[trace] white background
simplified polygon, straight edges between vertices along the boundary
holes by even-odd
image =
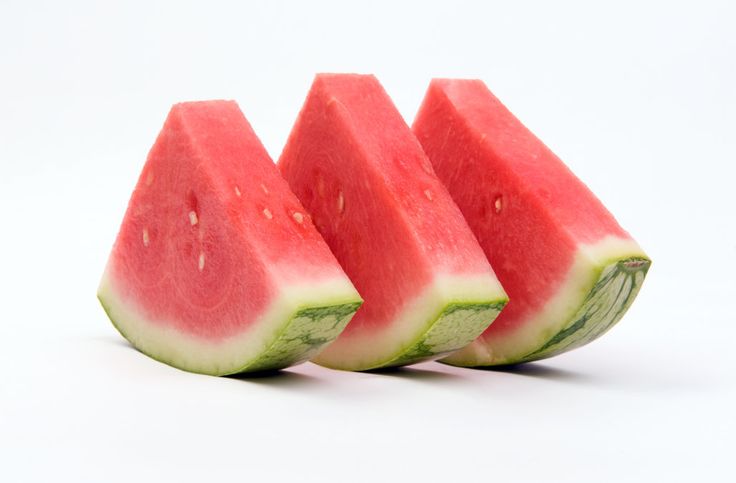
[[[438,481],[735,481],[736,317],[734,312],[736,256],[736,14],[729,2],[617,2],[595,6],[587,2],[425,2],[413,4],[325,2],[142,3],[17,2],[1,0],[0,15],[0,481]],[[172,102],[213,98],[236,98],[273,157],[277,158],[316,71],[376,73],[408,121],[412,119],[431,76],[479,77],[574,169],[646,249],[655,262],[638,300],[619,326],[602,339],[580,350],[510,372],[457,369],[429,362],[392,374],[341,373],[306,364],[265,379],[227,379],[187,374],[146,358],[129,347],[110,325],[95,298],[96,286],[138,173]]]

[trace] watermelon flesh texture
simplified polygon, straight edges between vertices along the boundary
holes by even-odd
[[[400,365],[436,358],[462,347],[480,335],[506,303],[507,298],[460,212],[434,173],[419,144],[383,89],[373,75],[323,74],[316,77],[278,164],[283,175],[313,218],[316,226],[365,300],[364,304],[342,334],[313,360],[321,365],[346,370],[367,370]]]
[[[649,258],[592,193],[553,153],[512,115],[480,80],[433,80],[413,124],[413,130],[431,161],[434,169],[463,213],[510,298],[509,304],[494,323],[474,343],[442,360],[453,365],[480,366],[511,364],[550,357],[590,342],[609,330],[624,314],[638,293],[650,264]]]
[[[306,212],[289,188],[234,101],[206,101],[174,105],[149,155],[131,199],[99,287],[98,297],[116,328],[140,351],[156,359],[185,370],[216,375],[283,368],[309,359],[343,329],[362,301],[314,226]]]

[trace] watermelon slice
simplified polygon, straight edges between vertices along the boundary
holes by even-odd
[[[509,304],[493,325],[469,346],[444,359],[447,363],[465,366],[480,366],[510,364],[549,357],[585,344],[602,335],[622,317],[638,293],[650,264],[648,257],[583,183],[577,179],[561,161],[499,102],[480,80],[433,80],[413,125],[413,129],[439,176],[460,208],[510,297]]]
[[[98,297],[116,328],[141,352],[171,365],[189,371],[217,375],[281,368],[307,360],[340,333],[362,301],[313,225],[309,216],[290,190],[234,101],[209,101],[174,105],[140,175],[99,287]]]
[[[460,212],[434,173],[419,144],[383,89],[373,75],[317,75],[278,164],[282,173],[313,218],[316,226],[365,300],[364,305],[338,339],[313,360],[320,365],[347,370],[365,370],[406,364],[436,358],[464,346],[481,334],[505,304],[507,298]]]

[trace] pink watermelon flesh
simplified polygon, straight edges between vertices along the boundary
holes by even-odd
[[[479,335],[493,320],[507,299],[473,235],[447,192],[435,175],[419,144],[383,89],[372,75],[317,75],[279,161],[279,169],[313,218],[316,226],[366,302],[339,338],[313,360],[320,364],[340,369],[364,370],[405,364],[438,357],[463,346]]]
[[[309,216],[289,189],[235,102],[209,101],[174,105],[141,173],[107,265],[98,296],[115,326],[138,350],[174,366],[196,372],[219,374],[279,368],[306,360],[340,332],[362,301],[313,225]]]
[[[473,344],[443,360],[450,363],[467,366],[509,364],[548,357],[584,344],[600,336],[621,318],[635,298],[650,264],[650,260],[587,187],[539,140],[512,115],[480,80],[433,80],[413,125],[413,129],[438,175],[463,213],[510,298],[510,302],[495,322]]]

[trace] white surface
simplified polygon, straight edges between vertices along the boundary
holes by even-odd
[[[370,3],[320,5],[185,3],[138,5],[8,2],[0,4],[0,293],[0,481],[400,481],[734,481],[736,383],[734,374],[736,234],[734,181],[736,177],[736,35],[733,3],[616,2],[605,8],[560,2],[479,4],[448,2],[402,6]],[[248,380],[203,377],[174,370],[136,353],[117,335],[93,297],[134,181],[172,101],[221,97],[236,98],[273,156],[278,156],[315,71],[356,71],[377,73],[404,115],[411,120],[431,76],[479,76],[590,185],[655,260],[650,276],[628,316],[602,340],[571,353],[511,373],[465,370],[427,363],[390,375],[340,373],[305,364],[276,377]]]

